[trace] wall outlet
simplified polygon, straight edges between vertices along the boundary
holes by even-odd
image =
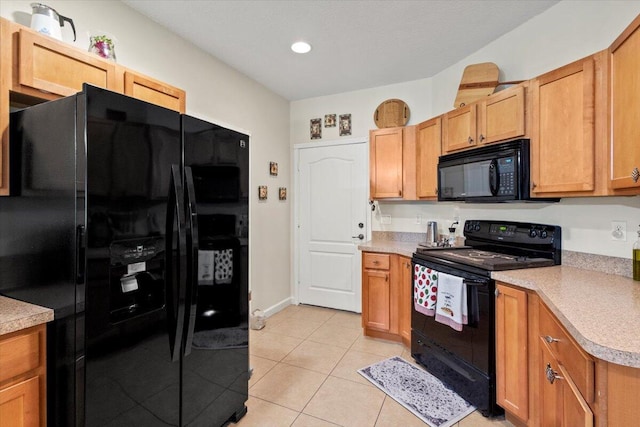
[[[391,215],[382,215],[381,218],[381,224],[391,224]]]
[[[626,221],[611,221],[611,236],[612,240],[617,241],[626,241]]]

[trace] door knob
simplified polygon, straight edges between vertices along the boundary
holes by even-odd
[[[356,236],[352,236],[352,238],[357,238],[361,240],[365,239],[364,238],[364,235],[362,234],[360,234]]]

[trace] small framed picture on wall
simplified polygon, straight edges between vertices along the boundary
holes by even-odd
[[[344,136],[351,135],[351,114],[341,114],[339,117],[339,134],[340,136]]]
[[[310,136],[312,140],[317,139],[321,139],[322,135],[322,121],[319,117],[315,119],[311,119],[310,124]]]

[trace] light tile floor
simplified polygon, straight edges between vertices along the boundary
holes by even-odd
[[[236,425],[240,427],[324,427],[329,426],[360,427],[399,427],[426,426],[423,422],[357,373],[358,369],[396,355],[413,362],[409,351],[400,344],[364,337],[362,332],[360,315],[352,313],[311,306],[292,306],[267,319],[265,328],[259,331],[250,330],[250,362],[254,372],[249,384],[248,413]],[[456,427],[487,427],[512,426],[505,419],[490,420],[475,412],[458,423]]]

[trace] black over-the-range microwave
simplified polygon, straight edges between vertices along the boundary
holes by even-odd
[[[438,164],[438,201],[460,201],[486,203],[524,201],[556,201],[560,199],[540,198],[531,199],[530,194],[530,152],[528,139],[518,139],[502,143],[489,145],[457,153],[440,156]]]

